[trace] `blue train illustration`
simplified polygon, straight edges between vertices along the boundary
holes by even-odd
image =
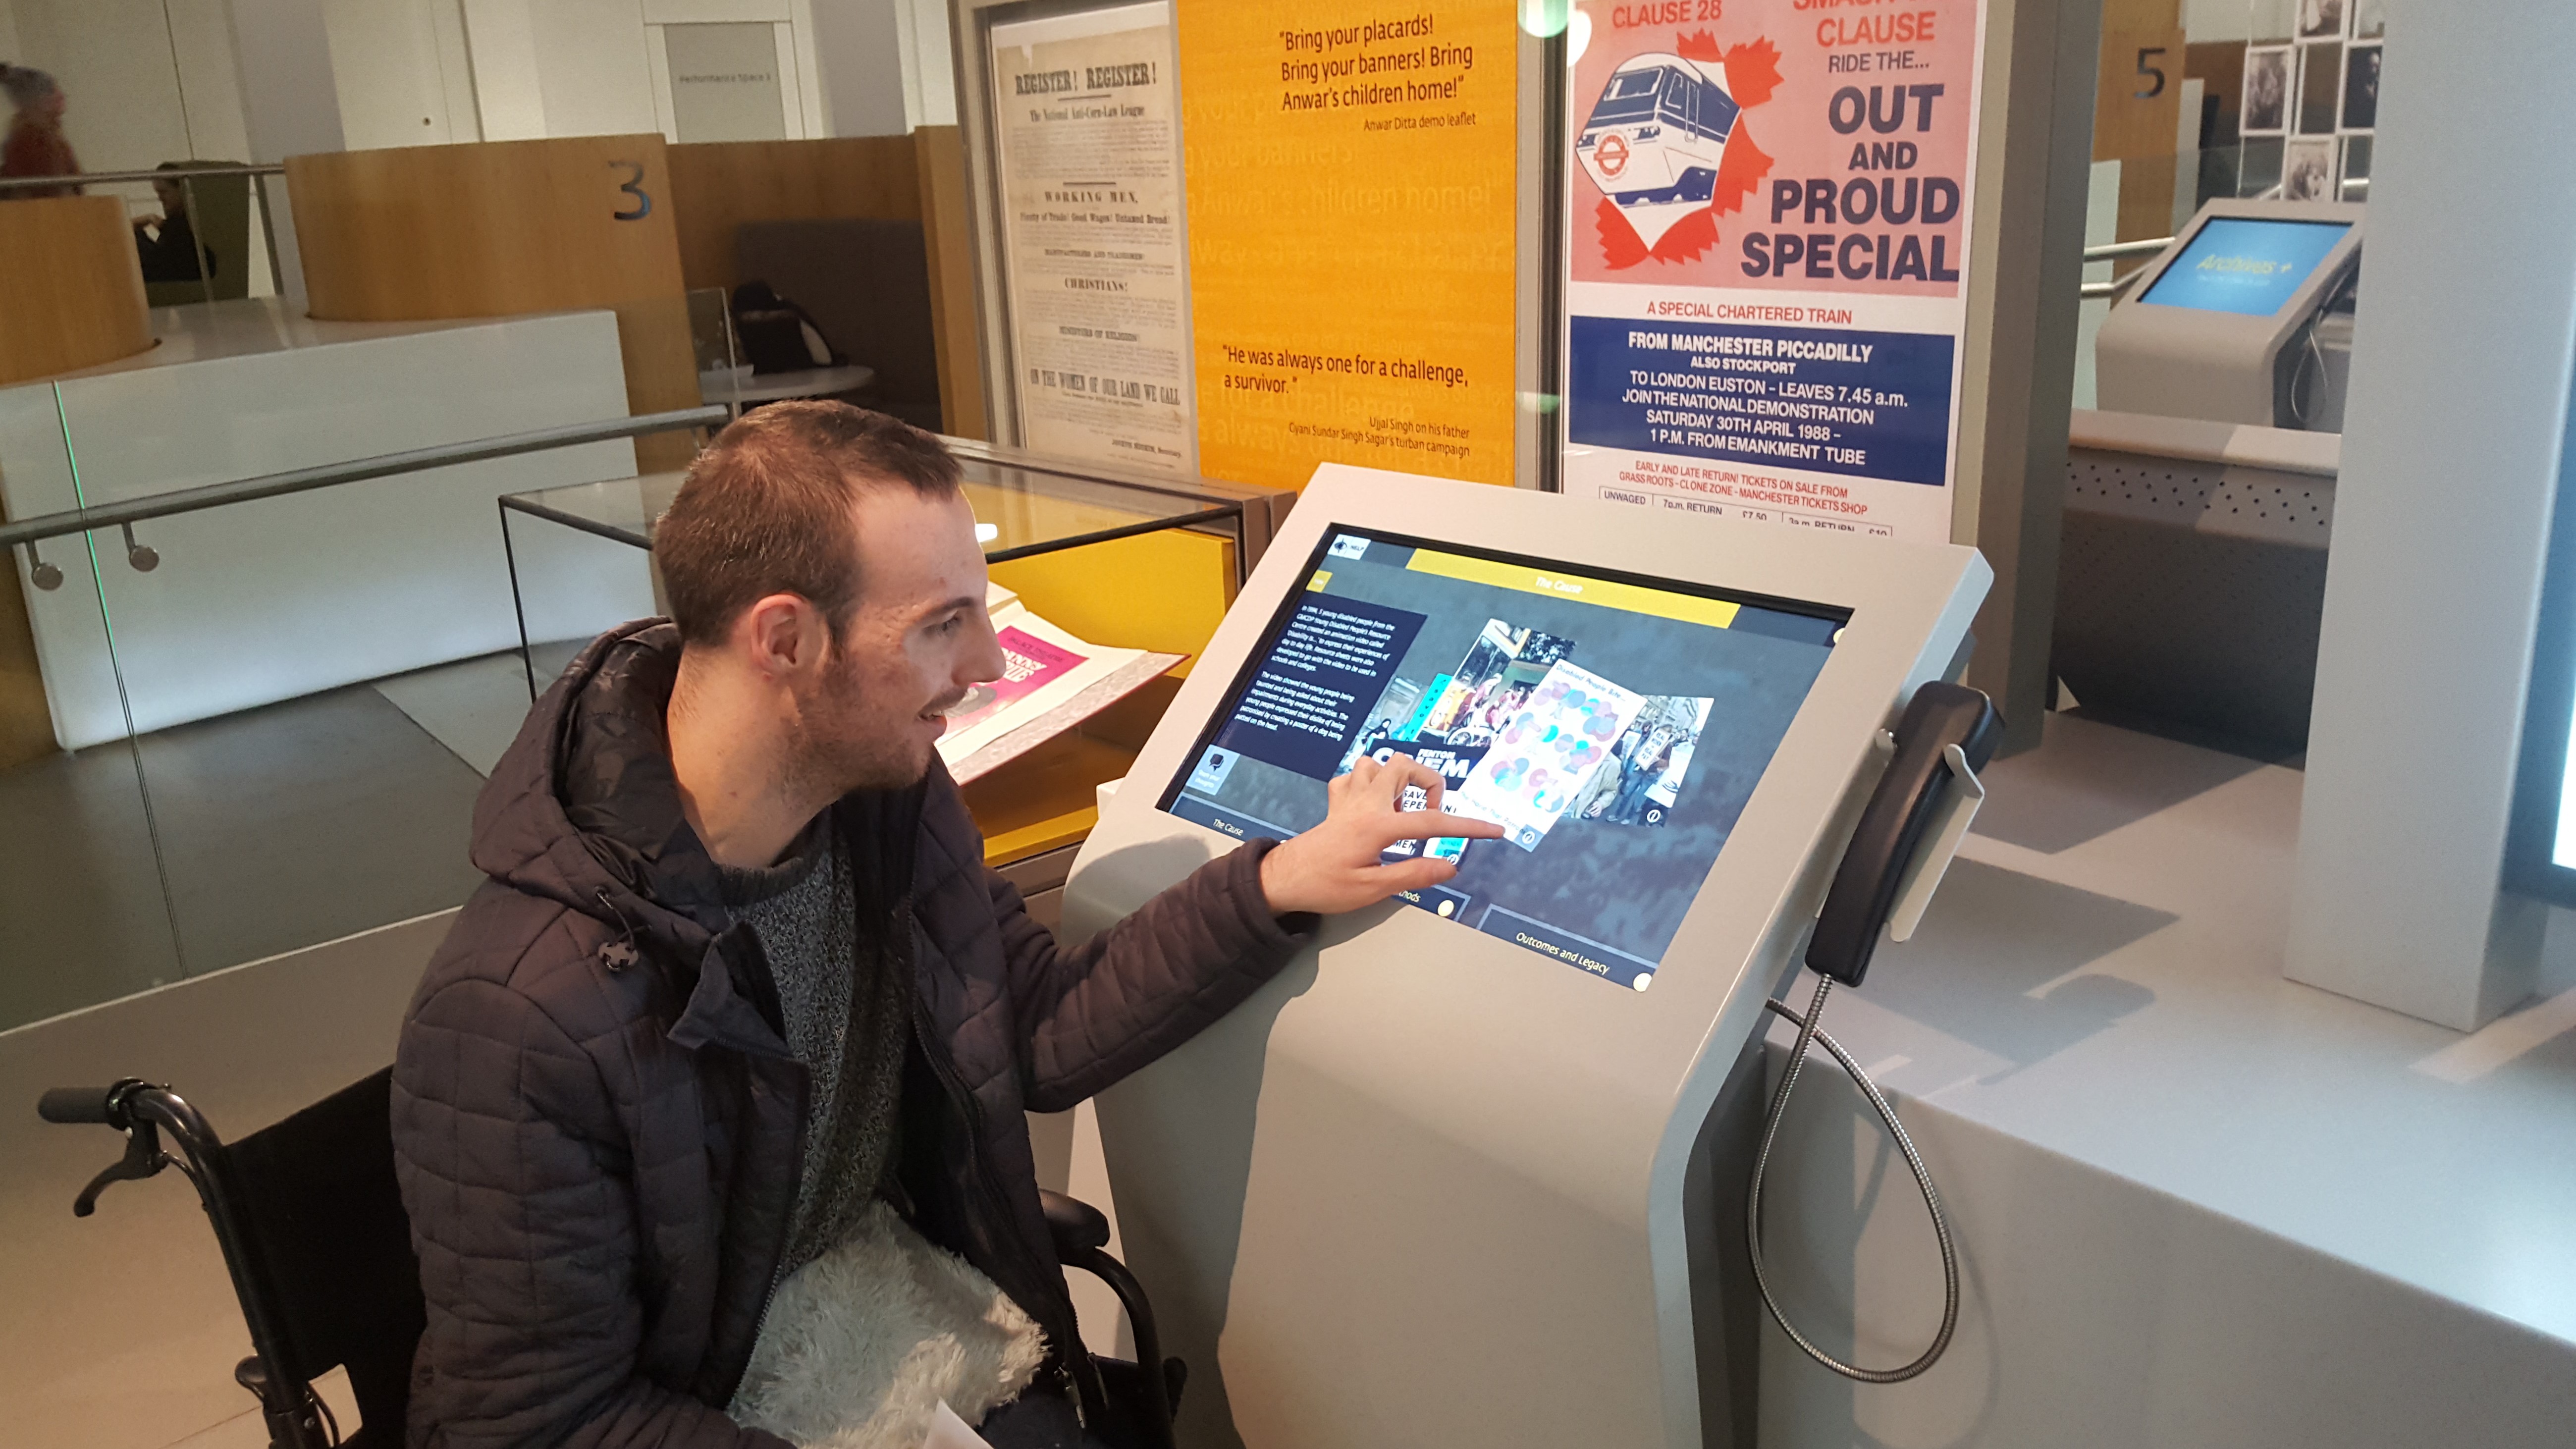
[[[1610,77],[1576,141],[1577,159],[1602,193],[1638,219],[1677,205],[1700,206],[1710,201],[1723,153],[1741,110],[1727,88],[1722,62],[1689,60],[1673,53],[1655,52],[1638,55],[1621,64]]]

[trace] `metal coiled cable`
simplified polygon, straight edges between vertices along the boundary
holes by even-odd
[[[1802,1018],[1778,1000],[1766,1000],[1765,1008],[1800,1024],[1798,1040],[1770,1102],[1753,1170],[1747,1208],[1748,1245],[1754,1274],[1765,1308],[1791,1340],[1811,1358],[1840,1375],[1865,1383],[1890,1384],[1907,1381],[1924,1373],[1943,1355],[1953,1335],[1961,1302],[1954,1243],[1926,1164],[1881,1092],[1846,1051],[1818,1026],[1833,981],[1820,977],[1808,1013]],[[1919,1187],[1939,1244],[1945,1283],[1944,1309],[1939,1331],[1927,1351],[1899,1368],[1872,1370],[1845,1363],[1818,1347],[1792,1324],[1776,1300],[1764,1272],[1761,1232],[1761,1201],[1768,1160],[1790,1096],[1799,1077],[1811,1042],[1820,1042],[1862,1090],[1905,1159]]]

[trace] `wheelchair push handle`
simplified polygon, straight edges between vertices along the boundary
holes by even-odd
[[[128,1076],[107,1087],[58,1087],[42,1092],[37,1107],[40,1118],[51,1123],[74,1125],[103,1125],[126,1131],[135,1125],[133,1110],[138,1093],[157,1092],[166,1097],[168,1092],[141,1078]]]
[[[72,1125],[118,1125],[115,1104],[118,1087],[58,1087],[42,1092],[37,1105],[38,1117],[49,1123]]]
[[[196,1162],[215,1138],[192,1107],[168,1089],[132,1076],[105,1088],[53,1088],[40,1094],[37,1113],[46,1122],[70,1125],[103,1125],[126,1134],[126,1146],[121,1158],[94,1177],[75,1199],[74,1214],[86,1218],[93,1213],[99,1193],[115,1182],[148,1178],[175,1164],[205,1192]],[[189,1160],[184,1162],[161,1149],[161,1131],[168,1130]]]

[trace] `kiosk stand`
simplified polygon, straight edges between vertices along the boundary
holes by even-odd
[[[1293,834],[1324,817],[1327,782],[1360,753],[1409,753],[1447,777],[1447,808],[1499,820],[1506,840],[1434,843],[1461,862],[1450,885],[1325,923],[1317,946],[1226,1019],[1098,1100],[1101,1130],[1128,1260],[1153,1293],[1168,1345],[1192,1366],[1180,1437],[1194,1446],[1749,1444],[1752,1313],[1740,1195],[1761,1117],[1758,1032],[1807,941],[1881,774],[1919,780],[1883,841],[1880,875],[1901,875],[1926,835],[1945,767],[1873,747],[1956,658],[1992,574],[1971,548],[1676,524],[1620,506],[1326,464],[1309,488],[1084,846],[1066,891],[1066,935],[1097,931],[1245,836]],[[1861,966],[1903,881],[1871,880],[1836,937]]]
[[[2097,397],[2103,410],[2284,428],[2312,428],[2324,422],[2329,393],[2336,430],[2340,422],[2339,368],[2328,361],[2318,327],[2358,269],[2364,207],[2358,203],[2220,200],[2209,203],[2175,241],[2146,266],[2105,318],[2096,342]]]
[[[2363,231],[2361,204],[2211,201],[2113,304],[2096,340],[2099,412],[2078,411],[2073,420],[2051,668],[2085,711],[2276,759],[2304,750],[2311,708]]]

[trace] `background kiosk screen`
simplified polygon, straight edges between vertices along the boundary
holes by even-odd
[[[1289,837],[1325,818],[1328,783],[1361,757],[1406,753],[1444,773],[1449,809],[1502,823],[1506,840],[1429,843],[1461,864],[1451,883],[1407,898],[1413,906],[1643,991],[1825,661],[1848,612],[1492,554],[1353,530],[1334,530],[1310,564],[1306,586],[1284,606],[1160,808],[1234,837]]]
[[[2141,299],[2144,303],[2266,317],[2276,315],[2348,231],[2348,223],[2216,216],[2207,221]]]

